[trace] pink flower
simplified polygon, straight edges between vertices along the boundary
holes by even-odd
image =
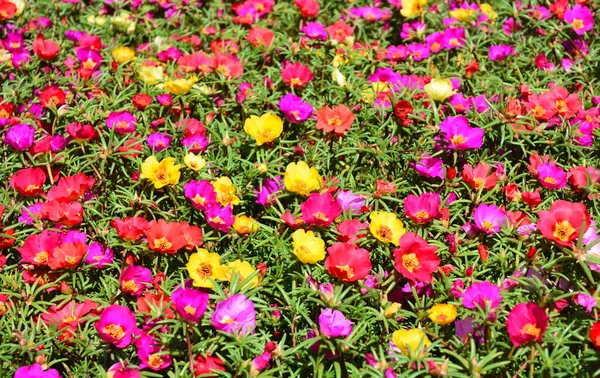
[[[101,339],[105,342],[114,344],[118,348],[125,348],[131,344],[133,333],[137,330],[135,314],[127,308],[115,304],[104,309],[99,320],[95,323],[95,327],[100,335]]]
[[[252,331],[256,325],[256,313],[253,302],[247,299],[245,295],[241,294],[237,294],[216,304],[216,308],[211,317],[211,322],[214,328],[218,330],[233,334],[238,334],[245,335]]]
[[[18,369],[15,373],[14,378],[59,378],[61,377],[57,370],[53,369],[43,370],[42,366],[36,363],[30,366],[23,366]]]
[[[494,61],[498,60],[502,60],[506,58],[510,55],[514,54],[514,48],[513,46],[505,45],[492,45],[491,47],[490,45],[488,56],[490,60]]]
[[[127,293],[137,297],[141,296],[144,290],[151,286],[152,280],[151,271],[148,269],[140,266],[130,265],[123,270],[119,279],[120,283],[121,290],[125,293]]]
[[[285,84],[290,86],[295,89],[301,89],[311,81],[313,80],[314,76],[309,67],[305,66],[300,63],[294,63],[294,64],[287,62],[281,72],[281,76]]]
[[[574,32],[579,35],[583,35],[587,31],[591,30],[594,26],[594,20],[593,15],[589,8],[576,3],[572,8],[567,9],[564,14],[564,19],[568,24],[572,25]]]
[[[527,303],[520,303],[514,307],[508,315],[506,324],[508,333],[512,343],[517,347],[530,342],[540,342],[547,327],[549,318],[544,309],[534,303],[531,302]]]
[[[471,128],[466,117],[462,116],[458,116],[456,117],[449,117],[442,122],[439,127],[442,134],[450,149],[456,149],[462,151],[470,149],[482,148],[484,131],[479,128]]]
[[[345,317],[343,313],[337,310],[333,310],[329,308],[325,308],[319,316],[319,325],[320,333],[325,336],[330,338],[339,337],[346,337],[351,334],[352,330],[352,322]]]
[[[124,135],[133,133],[135,130],[137,119],[128,111],[123,111],[121,112],[111,112],[106,120],[106,124],[108,128],[114,128],[115,132],[119,133]]]
[[[410,165],[421,177],[431,178],[435,178],[444,179],[444,170],[443,163],[442,159],[429,157],[427,156],[422,158],[417,162],[411,162]]]
[[[205,212],[205,216],[208,224],[215,229],[226,233],[229,232],[230,228],[233,224],[235,220],[232,211],[231,205],[229,204],[222,208],[219,204],[212,203],[214,204],[209,205]]]
[[[507,219],[506,214],[495,205],[482,203],[478,206],[473,215],[475,224],[478,229],[488,234],[494,234],[500,231],[501,226],[507,226]]]
[[[407,196],[404,202],[404,209],[407,216],[416,223],[422,224],[427,223],[441,216],[439,209],[441,201],[439,195],[435,193],[431,193],[427,192],[419,196],[411,195]]]
[[[580,305],[586,308],[587,313],[591,313],[593,309],[597,306],[597,300],[593,297],[587,294],[583,293],[578,293],[575,298],[575,301]]]
[[[205,210],[211,205],[215,204],[217,195],[212,185],[209,181],[205,180],[200,181],[192,180],[184,185],[184,193],[185,197],[189,199],[194,207],[200,210]]]
[[[111,248],[102,246],[102,244],[98,242],[92,242],[87,248],[87,254],[85,258],[85,263],[97,269],[102,269],[113,263],[114,259],[114,254]]]
[[[500,287],[496,286],[487,281],[482,282],[473,282],[471,286],[465,290],[465,291],[461,296],[463,299],[463,306],[470,309],[475,309],[478,307],[485,310],[489,304],[489,310],[492,310],[499,306],[500,303],[503,298],[500,294]]]
[[[141,362],[140,368],[149,368],[155,371],[163,370],[172,364],[172,359],[170,354],[166,353],[167,349],[159,344],[160,343],[151,336],[144,334],[136,340],[135,344],[137,348],[137,355]]]
[[[567,175],[563,169],[551,163],[542,163],[537,167],[538,177],[540,184],[544,187],[548,189],[561,189],[566,186],[567,180]]]
[[[116,363],[111,366],[107,372],[107,377],[118,378],[140,378],[141,376],[139,370],[132,368],[126,367],[129,365],[125,360],[121,363]]]
[[[171,299],[177,313],[186,321],[196,323],[201,320],[206,310],[208,304],[209,298],[208,294],[198,290],[189,288],[180,287],[171,294]]]
[[[301,204],[302,218],[305,223],[308,224],[327,227],[338,217],[342,214],[342,209],[338,202],[333,197],[331,193],[327,192],[322,194],[316,193],[311,193],[309,197],[305,202]]]

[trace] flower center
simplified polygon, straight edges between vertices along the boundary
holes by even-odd
[[[451,138],[451,143],[455,146],[459,146],[465,143],[466,142],[466,138],[460,135],[456,135]]]
[[[575,233],[575,229],[570,225],[569,221],[565,220],[565,221],[560,222],[555,225],[555,229],[553,235],[559,240],[563,242],[565,242],[569,241],[570,237]]]
[[[202,280],[212,276],[212,267],[211,265],[206,263],[202,263],[198,268],[197,271]]]
[[[221,323],[230,324],[236,321],[227,315],[222,318]]]
[[[482,228],[483,228],[488,231],[493,231],[494,229],[494,224],[492,222],[488,221],[484,221],[482,224]]]
[[[346,265],[341,265],[343,266],[337,266],[338,269],[346,274],[347,279],[352,279],[355,275],[353,270],[350,266]]]
[[[36,254],[33,260],[34,260],[35,263],[42,264],[47,263],[48,259],[48,252],[46,251],[41,251]]]
[[[545,114],[545,110],[541,105],[537,105],[532,109],[532,113],[535,118],[543,118]]]
[[[184,311],[189,314],[191,315],[195,315],[196,311],[196,308],[192,306],[188,305],[187,304],[184,308]]]
[[[117,340],[121,340],[125,335],[124,329],[119,325],[117,325],[113,323],[109,324],[103,328],[103,332],[109,335],[114,339]]]
[[[580,30],[584,28],[585,26],[583,20],[579,19],[575,19],[572,21],[573,29],[578,30]]]
[[[322,212],[317,212],[313,214],[313,217],[318,220],[325,221],[323,222],[328,222],[329,220],[327,216]]]
[[[292,77],[294,78],[291,78],[290,83],[291,86],[302,86],[303,83],[302,80],[296,77]]]
[[[210,218],[210,221],[217,224],[224,224],[224,222],[222,218],[218,216]]]
[[[205,205],[206,201],[206,198],[202,197],[202,196],[198,194],[191,200],[198,205]]]
[[[342,122],[340,118],[336,115],[337,116],[334,116],[328,120],[328,124],[331,126],[338,126],[342,125]]]
[[[171,248],[172,246],[172,244],[167,238],[163,237],[162,238],[156,239],[154,242],[154,248],[160,250],[167,250]]]
[[[152,367],[153,368],[158,369],[163,363],[163,359],[159,356],[156,354],[154,354],[150,356],[148,360],[148,365]]]
[[[133,293],[138,291],[139,287],[138,286],[135,282],[134,280],[125,280],[127,281],[123,281],[122,286],[121,284],[123,290],[129,292]]]
[[[416,270],[418,271],[419,269],[419,261],[415,254],[414,253],[410,253],[403,256],[402,257],[402,264],[405,269],[412,273],[412,272]]]
[[[420,222],[421,222],[428,219],[429,218],[429,214],[427,211],[421,210],[422,211],[418,211],[415,215],[415,218]]]
[[[533,336],[536,338],[540,337],[541,329],[537,327],[535,326],[537,325],[530,323],[526,323],[522,328],[520,333],[525,334]]]
[[[87,59],[87,60],[83,62],[83,67],[86,69],[90,70],[94,68],[96,64],[96,62],[95,61],[91,59]]]
[[[378,230],[378,235],[379,233],[380,238],[387,242],[391,241],[392,239],[393,233],[391,229],[389,227],[385,226],[380,226]]]
[[[555,178],[554,178],[550,176],[543,178],[543,181],[549,184],[553,184],[552,185],[556,184],[556,182]]]

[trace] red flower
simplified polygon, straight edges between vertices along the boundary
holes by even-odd
[[[530,95],[525,103],[526,108],[536,120],[542,121],[546,121],[553,117],[556,113],[555,106],[555,102],[551,93],[549,92],[540,95]]]
[[[338,20],[332,25],[326,28],[327,31],[331,39],[336,42],[339,43],[343,42],[346,38],[351,36],[354,30],[354,28],[349,25],[345,24],[342,20]]]
[[[87,252],[85,243],[75,242],[77,243],[64,243],[54,249],[48,260],[48,264],[52,270],[61,269],[68,269],[75,268],[81,261]]]
[[[48,200],[56,200],[62,202],[69,202],[81,199],[84,197],[85,193],[91,189],[95,183],[94,179],[82,173],[80,173],[74,176],[65,177],[61,178],[57,185],[49,190],[48,195]]]
[[[440,207],[441,202],[440,197],[437,193],[431,193],[427,192],[420,195],[421,196],[410,195],[405,198],[404,203],[405,214],[413,221],[420,224],[424,224],[434,220],[441,216]]]
[[[171,299],[163,293],[153,293],[150,291],[145,291],[143,295],[137,299],[136,305],[139,313],[157,315],[164,315],[165,318],[172,319],[175,317],[174,313],[172,309]]]
[[[46,88],[41,92],[39,96],[41,105],[46,108],[53,107],[59,107],[65,103],[66,98],[63,90],[58,87],[51,86]]]
[[[410,102],[405,100],[399,100],[394,107],[394,113],[401,125],[406,126],[410,126],[413,122],[412,118],[407,117],[413,112],[413,108]]]
[[[515,183],[509,183],[509,184],[503,187],[502,190],[506,197],[512,202],[518,202],[521,198],[521,194],[519,190],[518,185]]]
[[[148,221],[140,217],[127,217],[123,219],[113,219],[110,223],[115,229],[119,237],[128,241],[135,241],[141,238],[145,233],[148,228]]]
[[[517,347],[530,342],[540,342],[547,327],[549,318],[544,309],[534,303],[520,303],[512,309],[508,316],[506,325],[509,336],[513,345]]]
[[[597,183],[600,176],[600,172],[591,166],[586,167],[582,166],[578,166],[573,168],[569,169],[568,174],[568,180],[571,185],[576,189],[583,190],[585,187],[592,186]]]
[[[590,330],[590,339],[595,350],[600,350],[600,322],[595,322],[592,326]]]
[[[11,175],[10,183],[12,187],[16,190],[23,196],[35,196],[42,191],[42,187],[46,179],[46,175],[42,169],[35,167],[37,168],[32,168],[22,169],[12,176]]]
[[[2,0],[0,2],[0,21],[4,21],[10,19],[16,14],[17,10],[17,8],[15,4],[11,2]]]
[[[21,255],[21,261],[39,266],[47,266],[49,258],[56,247],[58,247],[60,240],[60,233],[45,230],[40,234],[32,234],[24,241],[23,246],[17,249]]]
[[[325,261],[325,267],[330,274],[346,282],[352,282],[363,279],[367,276],[372,268],[369,252],[367,250],[359,248],[353,244],[336,242],[331,247],[327,248],[328,256]]]
[[[466,164],[463,168],[463,172],[462,173],[464,181],[478,191],[479,191],[482,185],[484,189],[489,190],[493,189],[496,185],[498,180],[497,176],[495,172],[490,175],[491,168],[492,167],[480,161],[474,169],[470,164]]]
[[[311,193],[309,197],[305,202],[301,204],[302,220],[307,224],[328,227],[335,219],[341,215],[342,209],[338,202],[333,197],[331,193],[327,192],[322,194],[316,193]]]
[[[186,222],[180,222],[181,233],[185,239],[187,243],[185,247],[188,251],[192,251],[196,248],[202,246],[203,242],[203,234],[201,229],[197,226],[190,225]]]
[[[263,46],[269,49],[274,39],[274,35],[272,31],[268,29],[259,27],[254,27],[249,30],[248,34],[247,39],[254,47],[258,47]]]
[[[206,377],[217,377],[214,374],[210,375],[213,371],[226,371],[225,367],[225,363],[218,357],[206,356],[199,355],[195,358],[194,365],[194,376],[198,376],[202,375]]]
[[[332,109],[327,106],[323,106],[317,113],[317,121],[316,128],[325,132],[330,132],[334,131],[337,136],[342,136],[350,129],[352,124],[355,119],[355,116],[349,108],[344,105],[337,105]]]
[[[66,125],[66,130],[70,137],[77,141],[89,141],[99,136],[98,132],[94,128],[93,126],[89,124],[83,125],[78,122],[72,123]]]
[[[564,118],[572,118],[582,107],[582,103],[580,99],[578,94],[569,94],[565,88],[555,85],[547,95],[550,96],[553,103],[553,108],[554,112]]]
[[[369,226],[368,222],[361,223],[360,221],[356,219],[342,221],[336,226],[336,230],[341,234],[336,237],[337,240],[346,243],[353,243],[357,241],[357,240],[366,236],[366,232],[361,234],[357,234],[361,230],[366,230]]]
[[[137,94],[133,96],[132,101],[133,105],[142,110],[143,110],[152,103],[153,99],[150,95],[146,94]]]
[[[315,0],[295,0],[294,3],[299,9],[302,16],[306,18],[313,18],[317,16],[319,12],[320,8],[320,4]]]
[[[400,248],[394,250],[395,262],[394,268],[406,278],[414,282],[418,281],[428,283],[432,281],[432,273],[437,270],[440,260],[436,252],[438,247],[429,244],[423,239],[413,232],[406,232],[400,239],[399,244]]]
[[[59,54],[60,50],[60,46],[55,42],[51,40],[45,40],[43,35],[41,34],[37,36],[32,45],[33,50],[36,55],[42,60],[47,61],[53,60]]]
[[[67,226],[79,225],[83,220],[83,206],[78,202],[69,202],[67,203],[56,200],[51,200],[41,204],[40,211],[43,217],[57,223]]]
[[[82,303],[78,303],[72,300],[60,306],[52,305],[47,311],[39,316],[45,324],[49,326],[54,327],[60,331],[62,331],[58,337],[59,340],[64,341],[73,338],[76,331],[77,333],[78,325],[84,323],[83,319],[91,312],[97,308],[97,304],[90,300],[86,300]]]
[[[396,192],[397,188],[396,184],[389,182],[388,182],[381,180],[376,180],[376,191],[374,195],[377,199],[385,194],[393,194]]]
[[[213,56],[210,60],[210,66],[215,70],[219,72],[225,76],[225,78],[230,79],[235,78],[242,75],[244,71],[242,63],[236,57],[232,55],[228,55],[218,52],[213,55]]]
[[[471,60],[465,69],[465,75],[467,78],[471,78],[475,73],[479,71],[480,62],[472,61]]]
[[[301,89],[311,81],[313,80],[314,76],[309,67],[305,66],[300,63],[286,63],[281,71],[281,76],[285,84],[290,86],[295,89]]]
[[[165,220],[161,219],[162,220],[149,222],[148,228],[145,232],[147,239],[149,248],[154,251],[161,253],[175,254],[179,250],[188,244],[182,232],[180,223],[175,222],[166,222]]]
[[[523,192],[521,195],[523,200],[526,204],[532,208],[534,208],[540,204],[542,202],[540,192],[540,188],[536,188],[534,192]]]
[[[558,200],[552,204],[549,211],[542,210],[538,214],[539,220],[537,224],[537,228],[546,239],[551,240],[562,246],[571,246],[573,241],[579,237],[582,227],[584,232],[588,229],[591,219],[585,205],[581,203],[574,203],[562,200]]]

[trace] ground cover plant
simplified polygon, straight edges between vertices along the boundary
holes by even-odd
[[[76,0],[0,0],[0,129],[2,161],[0,199],[0,376],[20,378],[93,377],[119,378],[224,376],[229,377],[589,377],[600,374],[600,322],[597,318],[600,271],[599,201],[600,41],[598,37],[600,5],[596,0],[466,1],[389,0],[385,1],[247,0],[242,2],[182,0],[111,0],[91,2]]]

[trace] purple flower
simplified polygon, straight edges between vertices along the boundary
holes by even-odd
[[[506,214],[495,205],[482,203],[477,208],[474,212],[473,216],[475,225],[479,230],[484,232],[488,234],[494,234],[500,231],[501,226],[507,226],[507,219]]]
[[[222,208],[218,203],[212,203],[205,211],[205,217],[209,225],[214,228],[220,231],[227,233],[233,224],[235,220],[232,212],[232,208],[230,204]]]
[[[482,282],[473,282],[471,286],[465,290],[465,291],[462,295],[463,301],[462,303],[464,307],[471,309],[476,309],[478,305],[481,309],[486,309],[489,303],[490,309],[497,308],[503,298],[500,294],[500,287],[497,286],[487,281]]]
[[[453,117],[451,116],[444,120],[439,127],[442,134],[450,149],[456,149],[462,151],[469,149],[473,149],[482,148],[484,131],[479,128],[473,128],[469,126],[469,123],[466,117],[462,116]]]
[[[254,189],[254,194],[256,195],[257,199],[256,203],[266,206],[270,206],[276,198],[276,193],[283,189],[281,177],[277,176],[273,178],[268,178],[264,179],[260,185],[260,191]]]
[[[330,338],[337,337],[347,337],[352,331],[352,322],[345,317],[343,313],[338,310],[332,310],[329,308],[325,308],[319,316],[319,325],[320,333],[325,336]]]
[[[587,294],[583,293],[578,293],[575,299],[576,302],[580,305],[586,308],[587,313],[591,313],[593,309],[597,306],[597,300],[593,297]]]
[[[35,129],[27,124],[18,124],[7,130],[4,142],[10,146],[14,149],[20,151],[24,151],[28,149],[33,145]]]
[[[438,158],[432,158],[427,156],[420,159],[418,163],[411,162],[410,165],[413,169],[415,169],[420,176],[428,178],[435,178],[444,179],[444,172],[443,163],[442,159]]]
[[[313,106],[309,103],[304,101],[299,97],[291,93],[288,93],[280,99],[278,104],[281,111],[289,122],[295,123],[299,123],[311,117],[314,111]]]
[[[107,247],[105,248],[100,242],[94,242],[87,246],[87,254],[85,258],[85,263],[92,266],[93,268],[102,269],[113,263],[114,259],[114,254],[111,248]]]
[[[78,231],[72,230],[66,232],[66,234],[62,235],[61,239],[61,243],[86,243],[87,237],[87,233]]]
[[[64,137],[61,135],[55,135],[51,137],[50,136],[50,141],[51,151],[54,152],[58,152],[64,149],[68,143],[69,139]]]
[[[193,153],[198,153],[204,151],[208,146],[210,142],[204,135],[195,134],[184,138],[181,141],[182,145],[188,147],[188,150]]]
[[[336,196],[336,200],[345,212],[351,212],[354,214],[361,214],[361,209],[365,204],[366,200],[361,196],[352,192],[351,190],[346,191],[340,190]]]
[[[114,128],[115,132],[123,135],[133,133],[135,130],[137,119],[128,111],[124,111],[120,112],[111,112],[106,120],[106,124],[108,128]]]
[[[506,58],[510,55],[514,53],[514,48],[513,46],[505,45],[494,45],[490,46],[488,55],[489,59],[493,61],[505,59]]]
[[[159,152],[169,147],[170,143],[171,143],[172,137],[166,134],[158,132],[154,132],[148,136],[147,141],[148,146],[155,152]]]
[[[200,181],[192,180],[184,185],[184,193],[185,197],[189,199],[194,207],[200,210],[205,210],[211,205],[215,203],[217,194],[212,185],[209,181],[205,180]]]
[[[482,344],[484,340],[483,335],[480,331],[480,327],[476,327],[474,323],[474,319],[470,316],[460,320],[455,321],[455,326],[456,334],[459,338],[464,339],[462,338],[472,335],[474,339],[477,344]]]
[[[196,323],[201,320],[206,310],[208,304],[209,298],[208,294],[196,289],[180,287],[172,293],[171,298],[173,304],[174,304],[176,312],[186,321]]]
[[[34,221],[33,216],[39,221],[43,216],[41,212],[42,203],[36,203],[26,207],[23,207],[21,215],[18,219],[19,222],[23,222],[28,225],[32,225]]]
[[[15,373],[14,378],[60,378],[58,371],[54,369],[49,369],[45,371],[41,368],[43,367],[37,363],[30,366],[23,366],[18,369]]]
[[[171,95],[167,93],[165,94],[157,95],[156,98],[159,103],[163,106],[171,106],[173,102],[172,97],[170,96]]]
[[[302,27],[301,32],[305,33],[309,39],[317,40],[326,41],[328,35],[324,25],[323,25],[318,22],[308,22]]]
[[[211,317],[211,322],[214,328],[228,333],[245,335],[251,332],[256,327],[256,313],[253,302],[247,299],[245,295],[241,294],[237,294],[216,304],[216,308]]]
[[[538,175],[538,180],[542,186],[548,189],[561,189],[565,187],[567,179],[567,175],[563,169],[551,163],[542,163],[537,167]]]

